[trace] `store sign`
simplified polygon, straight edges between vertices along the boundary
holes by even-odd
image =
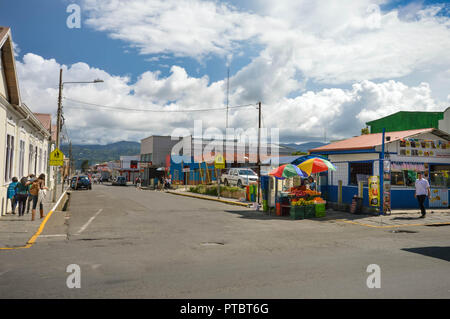
[[[380,189],[379,176],[372,176],[368,178],[369,194],[369,205],[372,206],[379,206],[380,204]]]
[[[438,140],[417,139],[411,138],[407,138],[405,139],[401,139],[399,143],[399,155],[402,156],[432,157],[450,157],[450,142]]]
[[[389,160],[384,160],[383,163],[383,212],[385,213],[389,211],[390,213],[391,209],[391,164]]]

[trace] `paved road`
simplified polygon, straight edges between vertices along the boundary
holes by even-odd
[[[92,191],[77,191],[72,193],[68,212],[55,212],[33,248],[0,252],[0,297],[6,298],[253,298],[450,298],[450,263],[449,226],[435,227],[409,227],[414,233],[394,233],[390,230],[376,229],[328,220],[304,220],[296,221],[261,215],[245,208],[151,191],[139,191],[132,187],[119,187],[95,185]],[[365,285],[368,274],[365,270],[369,264],[378,264],[381,268],[381,289],[370,289]],[[81,289],[68,289],[66,267],[70,264],[78,264],[81,269]]]

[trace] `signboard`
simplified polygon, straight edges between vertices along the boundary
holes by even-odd
[[[63,166],[64,164],[64,155],[60,150],[56,148],[55,150],[50,153],[49,161],[49,165],[52,166]]]
[[[214,165],[215,169],[225,169],[225,161],[223,155],[219,153],[215,157]]]
[[[383,212],[385,213],[389,211],[390,213],[391,209],[391,168],[390,161],[388,160],[384,160],[383,163]]]
[[[399,151],[399,156],[406,156],[429,157],[450,157],[450,142],[446,141],[438,140],[433,140],[410,138],[401,139],[399,145],[400,146]]]
[[[380,204],[380,189],[379,176],[372,176],[368,178],[369,204],[371,206],[379,206]]]

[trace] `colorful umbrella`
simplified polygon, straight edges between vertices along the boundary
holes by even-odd
[[[305,172],[309,175],[316,173],[318,173],[329,170],[335,171],[336,169],[332,163],[327,160],[320,158],[312,158],[305,161],[298,165],[298,168]]]
[[[290,164],[286,164],[280,166],[269,173],[270,176],[273,176],[277,178],[282,179],[295,176],[307,177],[307,174],[301,170],[301,169],[294,165]]]

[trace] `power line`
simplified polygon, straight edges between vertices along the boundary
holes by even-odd
[[[139,109],[131,108],[120,106],[110,106],[93,103],[82,101],[64,97],[65,100],[90,106],[95,106],[98,108],[103,108],[118,111],[129,111],[146,112],[169,113],[183,113],[196,112],[217,111],[226,109],[226,107],[211,108],[199,109],[175,110],[166,110],[144,109]],[[256,104],[247,104],[245,105],[241,105],[229,106],[229,108],[237,108],[252,107]],[[91,108],[84,106],[85,107],[77,106],[71,106],[71,108],[85,109],[90,110],[96,110],[96,108]]]

